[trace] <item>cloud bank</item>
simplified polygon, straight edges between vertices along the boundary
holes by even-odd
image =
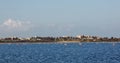
[[[1,24],[0,25],[1,30],[4,31],[26,31],[30,29],[31,27],[31,22],[29,21],[25,21],[17,20],[9,19],[5,21]]]

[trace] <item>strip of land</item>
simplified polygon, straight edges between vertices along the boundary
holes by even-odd
[[[104,37],[92,36],[88,36],[83,35],[74,37],[69,36],[57,37],[36,37],[24,38],[14,37],[0,38],[0,43],[53,43],[51,42],[58,43],[64,43],[71,42],[69,43],[74,42],[120,42],[120,38],[113,37],[107,38],[109,37]]]

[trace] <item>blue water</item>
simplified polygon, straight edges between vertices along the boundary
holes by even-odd
[[[78,43],[61,44],[57,44],[54,43],[50,44],[0,44],[0,63],[120,63],[120,43],[115,43],[115,45],[114,45],[111,43],[82,43],[82,45]]]

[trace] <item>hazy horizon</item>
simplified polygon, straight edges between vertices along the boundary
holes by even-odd
[[[120,0],[58,0],[60,1],[56,0],[0,0],[0,37],[16,36],[20,37],[39,36],[67,36],[85,35],[104,36],[110,37],[112,36],[116,37],[120,37],[120,28],[119,30],[120,24],[119,26],[120,20],[120,3],[119,5]]]

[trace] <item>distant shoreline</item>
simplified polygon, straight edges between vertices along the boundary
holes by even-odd
[[[105,37],[93,36],[88,36],[83,35],[79,36],[75,36],[75,37],[70,36],[56,37],[38,37],[40,36],[26,38],[14,37],[0,38],[0,43],[78,43],[91,42],[97,42],[95,43],[100,42],[120,42],[120,38],[113,37],[107,38],[109,37]]]
[[[77,43],[82,42],[120,42],[120,38],[113,37],[107,38],[109,37],[103,37],[95,36],[91,36],[79,35],[81,36],[76,36],[74,37],[70,36],[56,37],[38,37],[40,36],[25,38],[14,37],[0,38],[0,43],[70,43],[79,42]]]
[[[55,43],[59,44],[70,43],[120,43],[120,42],[104,42],[106,41],[100,42],[85,42],[73,41],[61,41],[57,42],[0,42],[0,44],[51,44]]]

